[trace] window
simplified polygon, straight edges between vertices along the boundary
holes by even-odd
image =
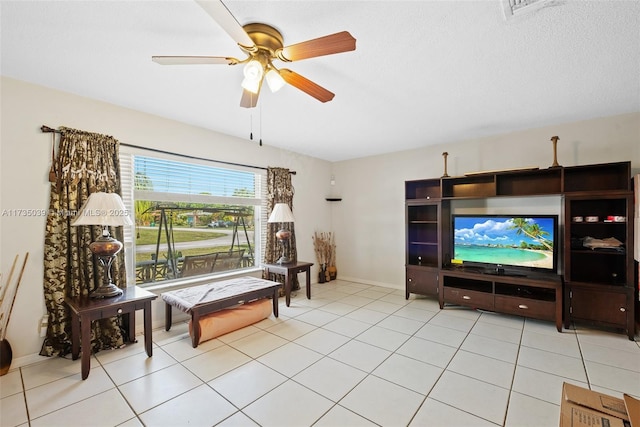
[[[125,231],[125,250],[127,261],[128,282],[143,285],[190,277],[216,274],[255,267],[259,262],[263,247],[266,198],[265,191],[266,171],[238,167],[218,167],[211,162],[195,159],[182,160],[126,154],[121,154],[123,200],[135,215],[135,227]]]

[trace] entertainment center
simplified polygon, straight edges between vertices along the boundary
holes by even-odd
[[[635,334],[635,311],[638,291],[634,273],[633,246],[633,194],[630,161],[569,167],[531,168],[470,174],[464,176],[405,181],[406,246],[406,299],[411,293],[437,297],[441,308],[452,304],[551,321],[560,332],[572,322],[581,322],[623,330],[632,341]],[[458,215],[454,210],[456,201],[473,200],[483,201],[503,197],[520,197],[535,203],[535,197],[558,196],[561,215],[543,215],[538,218],[526,211],[511,215]]]

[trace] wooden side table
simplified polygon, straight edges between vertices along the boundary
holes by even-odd
[[[81,341],[83,346],[81,365],[82,380],[88,377],[90,368],[91,346],[91,321],[115,316],[121,314],[128,316],[129,334],[130,342],[135,342],[135,310],[144,310],[144,326],[145,348],[148,356],[152,357],[151,308],[151,301],[158,297],[154,294],[136,286],[131,286],[123,290],[123,294],[115,298],[94,299],[87,297],[65,297],[65,301],[71,310],[72,318],[72,359],[77,361]]]
[[[310,280],[310,269],[313,263],[300,261],[296,262],[279,264],[276,263],[264,264],[263,267],[266,271],[268,278],[271,273],[284,275],[285,279],[285,299],[287,308],[290,304],[291,282],[293,274],[296,274],[304,272],[306,273],[306,290],[307,298],[311,299]]]

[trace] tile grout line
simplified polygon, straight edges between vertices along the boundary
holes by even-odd
[[[509,389],[509,393],[506,404],[505,412],[502,425],[506,425],[507,419],[509,412],[509,405],[511,401],[517,368],[523,341],[524,332],[526,325],[527,320],[526,317],[523,321],[518,344],[518,348],[516,356],[513,367],[513,371],[511,379],[511,383]]]

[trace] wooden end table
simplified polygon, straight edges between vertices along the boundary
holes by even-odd
[[[72,318],[72,359],[77,361],[79,353],[81,341],[83,346],[81,365],[82,380],[84,380],[89,376],[91,351],[91,321],[116,316],[122,313],[128,317],[129,333],[129,342],[136,342],[135,337],[135,310],[144,310],[144,327],[145,347],[148,357],[152,356],[151,307],[151,301],[158,297],[154,294],[136,286],[130,286],[123,290],[123,294],[117,297],[98,299],[94,299],[87,296],[79,297],[65,297],[65,301],[71,310]]]
[[[285,263],[281,264],[275,263],[264,264],[263,267],[266,271],[268,278],[271,273],[284,275],[285,279],[285,295],[286,307],[290,306],[291,281],[293,274],[296,274],[304,272],[306,273],[306,290],[307,298],[311,299],[310,278],[310,269],[313,263],[298,261],[299,262]]]

